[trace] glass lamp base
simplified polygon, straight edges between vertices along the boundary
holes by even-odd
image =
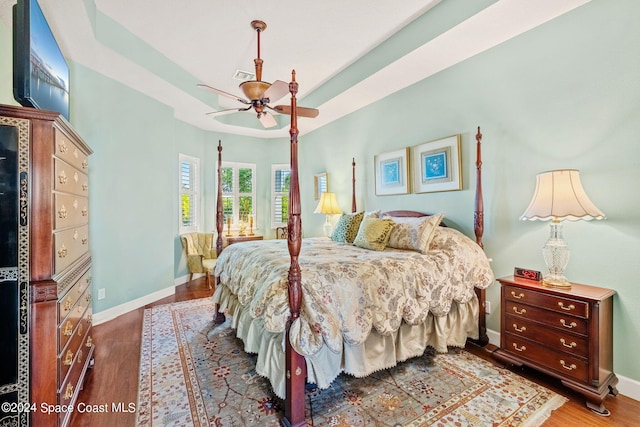
[[[326,237],[331,237],[332,231],[332,225],[330,221],[330,216],[328,215],[326,215],[326,219],[323,228],[325,238]]]
[[[553,221],[550,225],[550,236],[543,249],[543,256],[549,272],[543,278],[543,285],[551,287],[562,288],[571,288],[570,282],[564,277],[563,273],[568,263],[570,252],[566,243],[563,238],[562,231],[562,223]]]
[[[563,276],[558,276],[560,277],[548,275],[543,277],[542,283],[544,286],[557,288],[570,289],[572,284]]]

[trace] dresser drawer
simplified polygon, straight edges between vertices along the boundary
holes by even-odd
[[[88,225],[81,226],[54,233],[55,263],[54,271],[58,273],[65,269],[81,256],[88,252],[89,248],[89,229]]]
[[[73,315],[60,324],[58,328],[59,344],[59,349],[64,349],[68,341],[77,335],[83,335],[86,330],[91,327],[92,317],[92,308],[90,304],[83,315],[80,319]]]
[[[59,193],[54,193],[55,214],[54,223],[54,229],[59,230],[65,228],[86,224],[88,223],[88,198],[74,195]]]
[[[58,302],[58,323],[62,322],[72,309],[80,297],[91,284],[91,270],[89,269],[75,282],[65,295],[60,298]]]
[[[534,362],[540,366],[556,371],[565,377],[570,377],[583,382],[588,381],[588,360],[562,352],[554,351],[543,345],[525,338],[514,336],[509,333],[505,333],[504,344],[503,351],[514,355],[519,358]]]
[[[54,159],[54,190],[57,191],[70,193],[86,197],[88,194],[88,178],[87,174],[81,172],[77,169],[65,162],[59,159]]]
[[[527,304],[571,315],[585,318],[589,318],[589,308],[588,303],[572,299],[525,289],[511,286],[503,286],[502,291],[506,300],[517,301],[521,303]]]
[[[62,348],[58,356],[58,378],[64,379],[73,365],[74,362],[79,364],[84,362],[83,356],[87,351],[83,348],[83,344],[85,341],[87,332],[92,328],[87,328],[82,320],[86,317],[84,316],[79,320],[76,328],[72,333],[67,342],[65,347]]]
[[[84,290],[84,292],[69,312],[66,317],[58,326],[58,334],[59,338],[58,345],[58,350],[60,351],[77,330],[78,326],[85,317],[90,320],[88,322],[90,325],[91,312],[86,313],[87,308],[91,308],[91,288]],[[83,327],[86,332],[86,324]]]
[[[588,341],[585,335],[572,334],[561,330],[547,328],[543,325],[523,317],[506,315],[505,318],[504,332],[540,343],[553,350],[565,352],[580,357],[588,357]]]
[[[586,335],[588,331],[588,323],[587,319],[568,315],[561,313],[528,305],[508,300],[506,300],[504,309],[506,315],[510,315],[521,318],[535,321],[539,323],[575,333]]]
[[[73,397],[77,394],[82,386],[80,381],[83,377],[86,371],[89,361],[93,354],[94,346],[91,339],[91,328],[86,333],[82,342],[73,358],[73,362],[69,368],[66,377],[60,379],[58,390],[58,401],[60,405],[68,406],[72,401]],[[67,414],[63,412],[61,419],[65,418]]]
[[[88,173],[88,156],[78,149],[78,148],[63,132],[56,128],[55,129],[55,155],[83,172]]]

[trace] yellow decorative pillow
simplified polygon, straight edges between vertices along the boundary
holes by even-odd
[[[420,217],[393,217],[394,226],[391,232],[387,246],[392,248],[417,251],[424,254],[428,251],[430,243],[434,235],[434,231],[440,224],[443,214]]]
[[[392,229],[393,229],[394,223],[392,219],[384,219],[367,217],[363,219],[357,235],[354,241],[354,245],[367,249],[381,251],[385,249]]]

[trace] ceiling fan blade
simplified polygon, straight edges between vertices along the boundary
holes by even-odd
[[[268,128],[273,127],[277,125],[277,121],[275,119],[273,115],[267,112],[263,112],[262,114],[261,112],[259,119],[262,124],[265,128]]]
[[[210,116],[221,114],[225,114],[231,112],[236,112],[247,111],[253,107],[251,106],[250,106],[246,108],[236,108],[219,110],[206,113],[206,115],[212,115]]]
[[[251,102],[237,96],[221,90],[212,87],[204,84],[197,84],[198,87],[212,92],[238,101],[244,104],[251,104]]]
[[[303,107],[298,106],[296,110],[299,117],[303,117],[314,118],[318,116],[319,110],[311,108]],[[272,109],[282,114],[291,115],[291,107],[288,105],[278,105],[272,108]]]
[[[275,102],[279,100],[285,96],[289,91],[289,83],[279,80],[275,80],[267,90],[263,93],[262,98],[266,98],[270,101],[267,102]]]

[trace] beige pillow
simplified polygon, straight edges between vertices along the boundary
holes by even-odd
[[[387,246],[392,248],[416,251],[422,253],[426,253],[433,238],[436,228],[440,225],[443,214],[421,217],[393,217],[394,226],[391,232]]]
[[[392,229],[394,224],[393,220],[389,219],[384,219],[367,217],[363,219],[353,244],[366,249],[381,251],[385,249]]]
[[[357,234],[365,212],[360,212],[358,213],[353,213],[349,214],[343,213],[336,225],[331,235],[331,239],[334,241],[344,243],[353,243],[354,240]]]

